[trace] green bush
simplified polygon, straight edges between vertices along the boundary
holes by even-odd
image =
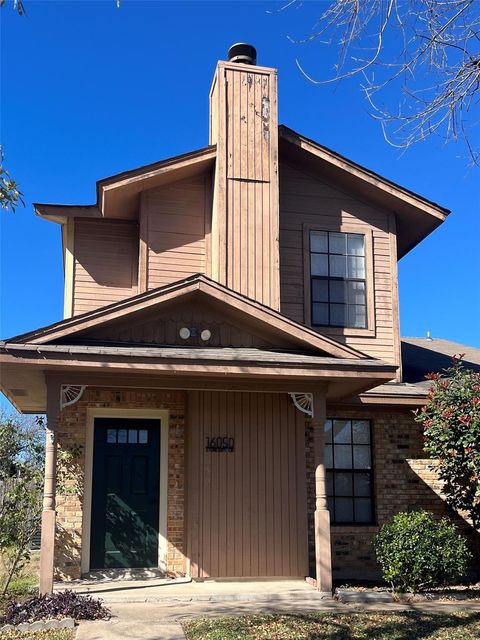
[[[455,583],[465,574],[471,555],[467,548],[464,538],[457,532],[454,525],[446,519],[435,520],[431,514],[425,511],[399,513],[383,526],[374,541],[377,559],[382,569],[384,579],[391,584],[394,590],[413,592]]]

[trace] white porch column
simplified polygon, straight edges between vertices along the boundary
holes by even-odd
[[[312,405],[313,413],[311,422],[313,431],[315,476],[315,486],[316,504],[314,517],[315,539],[316,577],[318,591],[331,592],[332,588],[331,544],[330,535],[330,516],[327,506],[326,477],[324,433],[324,426],[326,418],[326,401],[324,389],[313,392],[313,401]]]
[[[40,583],[39,590],[40,594],[51,593],[53,589],[55,532],[56,520],[56,469],[57,447],[57,430],[60,413],[60,385],[47,380],[47,418],[45,460],[45,472],[41,529],[40,572]]]

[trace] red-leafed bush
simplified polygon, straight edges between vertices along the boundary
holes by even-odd
[[[444,485],[443,490],[448,504],[456,510],[466,512],[476,529],[480,531],[480,373],[468,369],[462,366],[461,356],[454,359],[451,367],[439,373],[434,373],[427,376],[433,383],[428,396],[428,401],[421,411],[416,412],[416,421],[424,426],[425,452],[438,463],[437,470]]]

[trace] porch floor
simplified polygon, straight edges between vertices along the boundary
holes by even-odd
[[[254,579],[250,580],[242,579],[193,581],[189,579],[170,579],[152,578],[144,580],[83,580],[68,582],[59,582],[54,585],[54,590],[72,589],[78,593],[102,598],[107,603],[137,603],[146,602],[169,603],[208,602],[212,603],[231,602],[254,602],[285,603],[297,600],[310,600],[319,604],[321,600],[331,600],[331,594],[323,594],[317,591],[303,579]]]

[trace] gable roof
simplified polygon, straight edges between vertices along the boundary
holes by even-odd
[[[345,190],[352,191],[373,204],[396,214],[398,258],[403,256],[444,221],[450,211],[444,207],[423,197],[364,167],[313,140],[281,124],[278,129],[279,135],[279,155],[282,160],[290,159],[295,165],[332,182]],[[61,224],[71,217],[134,219],[138,210],[139,198],[142,191],[211,170],[216,160],[216,146],[212,145],[130,170],[99,180],[96,184],[97,199],[94,205],[65,205],[42,203],[34,203],[35,212],[39,216]]]
[[[235,314],[262,328],[274,337],[286,340],[299,348],[313,350],[337,358],[368,359],[366,355],[352,348],[337,342],[289,319],[272,309],[231,290],[201,274],[197,274],[171,284],[160,287],[103,307],[6,340],[10,344],[26,344],[39,345],[50,344],[60,340],[65,341],[84,331],[134,314],[139,311],[173,300],[179,300],[188,295],[195,294],[205,295],[215,304],[234,310]]]
[[[94,205],[66,205],[42,203],[34,203],[34,208],[37,215],[55,222],[60,223],[71,217],[94,217],[98,218],[107,217],[125,219],[135,218],[138,207],[138,199],[142,191],[204,172],[213,167],[217,147],[213,145],[136,168],[99,180],[96,184],[97,199]]]
[[[350,160],[336,152],[283,125],[279,125],[279,152],[281,159],[291,158],[299,170],[303,167],[309,172],[331,180],[342,188],[355,191],[358,195],[378,206],[396,213],[398,258],[403,256],[444,221],[450,211],[444,207],[425,198]]]
[[[362,403],[375,403],[387,405],[420,406],[426,402],[428,392],[432,385],[431,381],[424,378],[428,373],[440,371],[447,368],[451,365],[453,356],[463,355],[462,363],[467,368],[480,372],[480,349],[444,339],[434,338],[408,338],[401,338],[402,366],[403,382],[389,381],[365,392],[360,398]]]
[[[463,355],[462,361],[465,367],[480,372],[480,349],[444,339],[434,338],[401,338],[403,374],[404,381],[408,383],[417,383],[427,387],[431,386],[431,382],[425,380],[425,375],[432,372],[437,372],[447,368],[451,365],[453,356]]]

